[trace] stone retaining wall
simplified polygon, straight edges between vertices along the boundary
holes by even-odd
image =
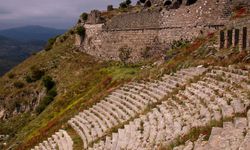
[[[236,48],[240,50],[249,50],[250,48],[250,17],[247,17],[243,19],[237,19],[233,21],[229,22],[231,23],[226,26],[226,29],[220,31],[219,36],[219,47],[220,49],[227,48]]]
[[[81,49],[89,54],[105,60],[119,60],[119,50],[123,47],[128,47],[132,49],[130,61],[137,61],[141,60],[142,56],[141,54],[145,49],[150,48],[154,53],[158,55],[168,48],[171,43],[175,40],[186,39],[192,39],[201,36],[206,36],[211,33],[223,28],[229,21],[229,16],[231,11],[230,2],[229,0],[222,0],[218,2],[215,0],[205,1],[207,0],[198,0],[195,4],[188,6],[182,6],[178,9],[172,9],[168,10],[164,9],[160,11],[159,10],[138,12],[138,13],[125,14],[114,17],[109,21],[103,24],[85,24],[86,32],[86,39],[82,42],[78,42],[77,45],[81,45]]]

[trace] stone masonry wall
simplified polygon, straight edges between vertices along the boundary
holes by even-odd
[[[110,30],[120,30],[131,29],[154,28],[159,28],[160,14],[160,12],[156,10],[154,11],[148,11],[141,13],[132,13],[116,16],[109,21],[105,24],[105,29]]]
[[[222,49],[225,48],[236,48],[240,50],[250,50],[250,17],[247,17],[243,19],[237,19],[232,21],[228,24],[226,25],[225,29],[221,30],[218,36],[219,46],[217,47]],[[243,44],[244,43],[246,44]]]
[[[158,11],[159,10],[151,11],[145,11],[133,14],[120,15],[103,24],[85,24],[87,38],[81,43],[81,49],[89,54],[105,60],[119,60],[119,49],[123,47],[127,47],[132,49],[132,52],[130,61],[139,61],[142,57],[141,53],[147,48],[149,48],[154,51],[154,54],[159,54],[166,50],[173,40],[188,39],[192,39],[199,36],[206,35],[219,29],[224,28],[224,25],[229,21],[228,14],[230,11],[230,0],[219,0],[221,1],[213,0],[198,0],[195,4],[188,6],[182,6],[178,9],[174,9]]]

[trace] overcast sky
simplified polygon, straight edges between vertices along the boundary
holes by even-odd
[[[102,10],[106,9],[106,6],[110,4],[117,6],[123,0],[0,0],[0,29],[4,29],[14,27],[29,25],[38,25],[64,29],[73,26],[77,20],[79,15],[83,12],[88,12],[93,9],[102,9]]]

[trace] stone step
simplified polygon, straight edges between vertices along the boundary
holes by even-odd
[[[45,142],[44,140],[43,142],[38,144],[38,146],[35,146],[34,149],[37,150],[57,150],[55,149],[64,150],[73,150],[73,142],[71,138],[65,130],[60,130],[57,132],[53,135],[52,134],[52,138],[48,138]]]
[[[119,123],[125,120],[123,119],[122,119],[116,110],[116,106],[114,109],[113,105],[112,105],[105,101],[103,101],[99,103],[95,106],[101,106],[99,107],[103,110],[103,114],[107,116],[107,118],[108,116],[110,120],[117,120],[118,123],[119,121]],[[107,123],[108,127],[111,128],[112,128],[112,124],[111,123]]]

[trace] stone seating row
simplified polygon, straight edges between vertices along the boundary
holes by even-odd
[[[58,150],[56,149],[63,150],[73,150],[73,142],[71,138],[65,130],[60,130],[54,134],[51,138],[49,138],[41,143],[37,146],[36,146],[31,150]]]
[[[133,82],[125,85],[112,93],[104,99],[90,108],[80,113],[68,121],[72,128],[76,131],[83,141],[83,149],[98,149],[153,149],[158,148],[162,144],[170,144],[175,138],[186,134],[194,127],[204,126],[212,120],[220,120],[223,118],[231,117],[235,114],[244,112],[249,104],[248,96],[242,86],[248,84],[248,72],[244,70],[221,67],[210,67],[207,69],[200,66],[181,70],[171,75],[164,75],[160,80],[156,80],[140,82]],[[72,148],[73,143],[70,137],[60,130],[60,132],[53,135],[53,137],[35,147],[37,149],[68,149]],[[117,133],[113,132],[111,136],[105,136],[106,140],[95,141],[103,137],[114,128],[125,123],[143,112],[151,105],[156,103],[162,103],[155,108],[151,108],[150,112],[135,119],[124,125],[124,129],[120,128]],[[162,102],[163,98],[169,94],[178,89],[178,93],[167,100]],[[201,74],[202,78],[192,83],[188,82]],[[57,139],[64,139],[68,144],[62,144],[65,143]],[[93,148],[88,146],[94,142]]]
[[[162,99],[168,94],[172,92],[176,89],[181,85],[193,78],[200,75],[208,69],[201,67],[198,68],[194,67],[193,68],[185,69],[181,70],[170,76],[165,76],[160,80],[153,80],[155,81],[137,83],[135,82],[127,84],[112,93],[99,103],[95,105],[91,108],[80,113],[73,118],[68,122],[76,131],[80,135],[82,139],[84,144],[84,148],[87,148],[89,144],[100,138],[106,134],[109,130],[120,124],[122,124],[132,118],[135,117],[142,112],[151,104],[157,103]]]
[[[189,132],[191,128],[204,126],[213,120],[219,121],[224,118],[232,117],[238,113],[243,113],[249,105],[248,99],[243,89],[233,89],[225,90],[224,86],[233,87],[233,84],[213,78],[209,74],[214,71],[212,69],[200,80],[187,86],[184,90],[180,90],[178,94],[167,100],[162,103],[145,115],[143,115],[131,122],[122,129],[119,129],[117,133],[113,133],[111,137],[106,137],[106,140],[96,143],[91,149],[108,149],[106,148],[115,149],[158,149],[163,142],[166,145],[170,143],[179,136],[183,136]],[[234,75],[227,77],[233,80]],[[134,138],[132,145],[131,143],[130,138]],[[236,84],[240,84],[246,80],[241,80],[242,81]],[[238,95],[239,91],[241,94],[240,98]],[[215,72],[219,74],[221,72]],[[131,137],[132,133],[134,137]],[[133,133],[129,132],[133,131]]]

